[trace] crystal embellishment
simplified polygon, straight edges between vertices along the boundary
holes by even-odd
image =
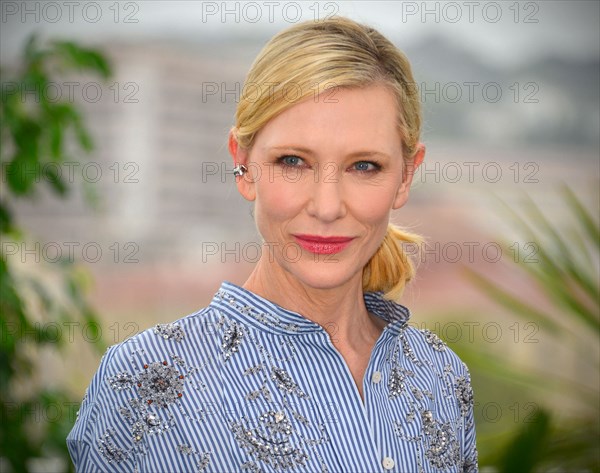
[[[192,456],[190,455],[200,456],[200,460],[196,463],[196,472],[200,473],[204,471],[210,463],[210,454],[213,452],[206,452],[199,454],[199,452],[188,444],[179,444],[177,447],[178,452],[184,455]]]
[[[441,423],[435,419],[431,411],[427,410],[422,413],[423,431],[427,439],[429,444],[426,452],[426,456],[432,466],[441,469],[447,469],[452,467],[460,462],[460,456],[458,443],[453,429],[450,423]]]
[[[112,389],[119,391],[132,387],[134,383],[134,379],[132,375],[128,372],[121,372],[109,378],[108,382]]]
[[[180,444],[177,446],[177,450],[181,453],[185,455],[190,455],[197,452],[190,446],[187,444]]]
[[[143,418],[139,420],[134,423],[132,429],[133,437],[134,441],[138,442],[142,440],[144,433],[155,434],[163,431],[160,418],[156,414],[148,413]]]
[[[299,328],[298,324],[292,323],[285,323],[281,321],[277,314],[268,314],[257,311],[254,307],[243,304],[226,291],[220,290],[214,295],[221,300],[230,304],[242,313],[250,316],[259,322],[268,326],[286,331],[298,332]]]
[[[433,349],[440,352],[446,350],[447,347],[445,343],[440,339],[438,335],[431,331],[426,329],[421,330],[425,335],[426,341],[431,345]]]
[[[221,347],[223,351],[223,355],[226,362],[234,353],[238,351],[238,348],[241,343],[244,336],[244,333],[242,329],[235,321],[231,321],[229,325],[224,331],[224,333]]]
[[[247,368],[244,372],[245,377],[246,376],[258,373],[258,372],[264,368],[262,364],[258,364]]]
[[[457,379],[455,392],[460,408],[462,415],[465,417],[473,405],[474,400],[473,397],[473,390],[471,385],[468,379],[464,376]]]
[[[405,387],[404,381],[404,377],[400,371],[397,367],[392,367],[390,373],[390,377],[388,383],[389,397],[392,398],[399,396],[403,391]]]
[[[232,423],[231,428],[238,443],[247,453],[258,461],[262,461],[276,470],[293,469],[299,467],[306,467],[306,463],[309,457],[302,449],[293,445],[290,440],[292,428],[286,416],[281,412],[268,411],[260,416],[258,425],[253,428],[242,423]]]
[[[178,342],[182,341],[184,337],[184,332],[182,328],[178,324],[174,323],[169,323],[165,324],[157,324],[154,329],[154,334],[158,335],[167,340],[174,340]]]
[[[120,463],[127,459],[128,453],[122,449],[116,446],[112,438],[114,432],[110,430],[102,435],[97,441],[98,451],[104,456],[108,463]]]
[[[292,427],[284,412],[280,411],[275,412],[273,411],[269,411],[260,416],[260,420],[264,423],[266,427],[275,433],[279,433],[283,435],[288,436],[292,434]]]
[[[275,367],[272,367],[272,373],[271,378],[276,384],[279,389],[285,392],[296,395],[302,398],[309,398],[292,379],[290,375],[283,369]]]
[[[210,457],[209,453],[203,453],[202,455],[201,453],[201,458],[198,462],[196,466],[196,469],[198,473],[204,472],[209,464],[210,462]]]
[[[144,371],[138,377],[138,393],[141,399],[148,404],[155,404],[159,407],[165,407],[169,404],[175,402],[178,398],[182,397],[182,393],[184,384],[184,376],[174,367],[163,361],[144,365]]]

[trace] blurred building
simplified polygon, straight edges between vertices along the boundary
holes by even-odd
[[[138,249],[133,257],[149,262],[162,259],[187,258],[204,243],[256,238],[249,204],[237,192],[232,174],[233,164],[227,150],[228,131],[234,122],[234,113],[247,65],[239,60],[227,60],[212,53],[201,52],[170,45],[136,45],[110,44],[103,49],[112,60],[116,74],[106,84],[93,77],[70,79],[58,84],[64,97],[72,96],[83,109],[85,122],[93,137],[96,149],[89,157],[74,149],[71,160],[61,168],[64,180],[75,184],[76,191],[67,202],[46,194],[36,202],[19,204],[26,226],[46,241],[97,242],[105,251],[116,242],[125,251],[133,254],[133,247],[123,248],[132,241]],[[90,191],[98,195],[98,208],[93,212],[83,198]],[[42,167],[39,179],[45,179]]]

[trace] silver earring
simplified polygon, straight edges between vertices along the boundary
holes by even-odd
[[[247,170],[246,166],[242,164],[238,164],[234,167],[233,172],[234,176],[242,176]]]

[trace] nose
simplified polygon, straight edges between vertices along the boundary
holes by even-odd
[[[318,219],[324,222],[332,222],[345,216],[347,211],[345,202],[342,178],[337,173],[326,176],[322,174],[313,182],[309,191],[310,193],[306,209],[309,215]]]

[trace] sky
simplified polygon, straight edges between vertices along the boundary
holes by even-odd
[[[249,35],[267,38],[277,31],[303,20],[321,19],[334,14],[346,16],[373,26],[392,39],[403,44],[418,41],[432,34],[463,44],[485,60],[509,65],[521,63],[544,55],[575,56],[582,59],[600,56],[600,2],[596,1],[434,1],[248,1],[244,2],[194,1],[32,1],[9,1],[1,0],[0,56],[3,63],[13,59],[30,33],[36,31],[43,37],[60,37],[95,43],[116,39],[137,42],[146,39],[184,40],[192,43],[215,38]]]

